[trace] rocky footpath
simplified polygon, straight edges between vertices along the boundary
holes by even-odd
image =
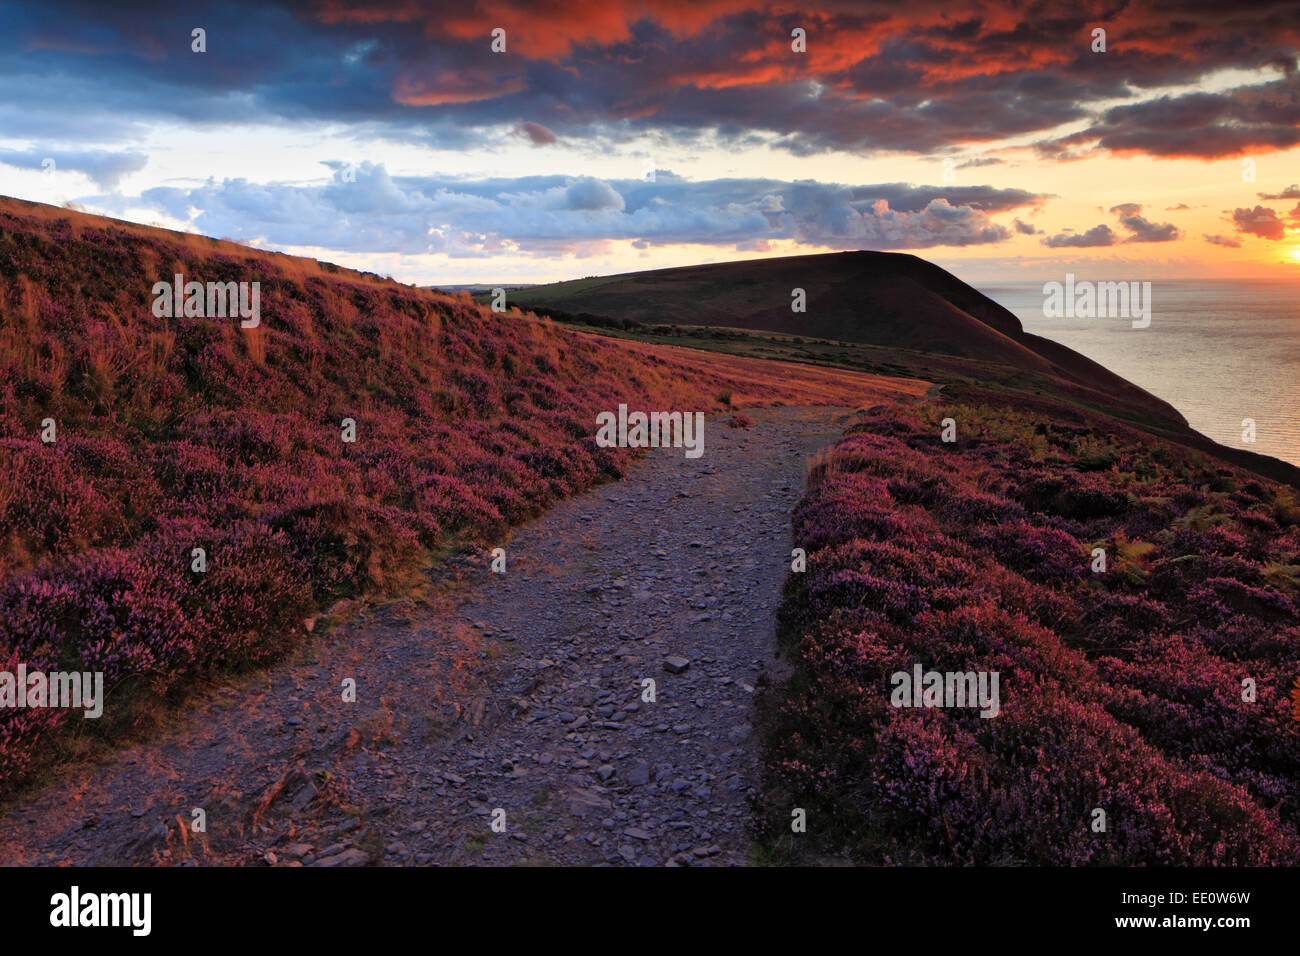
[[[841,433],[843,410],[782,408],[749,412],[750,426],[729,429],[726,416],[709,417],[704,457],[688,460],[680,449],[656,449],[634,464],[627,478],[565,501],[505,541],[506,574],[493,574],[487,556],[462,556],[436,568],[424,593],[363,612],[313,641],[294,661],[197,698],[169,733],[124,750],[53,783],[0,821],[1,862],[313,865],[735,865],[749,863],[749,797],[758,778],[758,742],[752,728],[753,696],[775,667],[774,615],[790,560],[790,510],[802,493],[807,458]],[[355,701],[344,700],[348,681],[355,681]]]

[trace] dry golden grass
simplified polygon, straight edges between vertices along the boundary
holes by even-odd
[[[731,408],[751,407],[780,401],[786,404],[829,405],[854,407],[902,399],[915,399],[924,395],[931,384],[922,380],[882,376],[842,369],[766,360],[681,347],[612,339],[574,330],[573,335],[609,343],[612,347],[660,360],[668,377],[676,370],[697,375],[702,373],[711,377],[718,383],[717,395],[729,394]]]

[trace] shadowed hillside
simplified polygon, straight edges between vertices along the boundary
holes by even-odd
[[[1115,404],[1134,407],[1178,426],[1186,422],[1172,406],[1066,347],[1024,332],[1016,316],[936,265],[912,255],[874,252],[850,252],[681,267],[531,287],[510,292],[510,304],[565,310],[639,322],[720,326],[794,334],[989,361],[1061,379],[1100,394]],[[807,313],[791,312],[792,290],[799,287],[807,293]]]
[[[508,302],[566,322],[598,327],[650,341],[666,341],[662,333],[670,332],[685,344],[773,357],[815,355],[826,364],[893,372],[948,384],[977,401],[989,400],[991,389],[1034,405],[1054,404],[1057,413],[1073,416],[1078,410],[1187,446],[1273,479],[1300,486],[1300,468],[1269,456],[1223,446],[1193,430],[1173,406],[1064,345],[1023,331],[1017,316],[943,269],[913,255],[873,252],[851,252],[701,265],[578,280],[509,290]],[[805,290],[807,313],[792,312],[792,289]],[[749,341],[728,342],[726,329],[749,332]]]

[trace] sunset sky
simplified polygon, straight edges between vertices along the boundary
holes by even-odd
[[[974,282],[1058,277],[1067,270],[1102,278],[1300,277],[1300,14],[1295,3],[1048,3],[1016,5],[909,2],[796,4],[733,0],[654,4],[600,0],[326,3],[200,4],[183,13],[173,3],[0,3],[0,193],[314,256],[424,284],[530,282],[728,259],[854,249],[913,251]],[[193,51],[195,28],[205,30],[206,52]],[[1093,52],[1096,29],[1105,29],[1106,52]],[[806,53],[791,49],[796,29],[806,35]],[[505,30],[505,52],[492,51],[496,29]]]

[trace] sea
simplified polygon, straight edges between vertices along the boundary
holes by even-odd
[[[1300,282],[1261,280],[1151,280],[1151,320],[1146,328],[1134,328],[1131,318],[1061,318],[1045,316],[1043,283],[980,284],[979,290],[1018,316],[1025,330],[1066,345],[1175,406],[1195,429],[1221,444],[1266,454],[1300,465]],[[1254,442],[1248,440],[1247,418],[1254,422]]]

